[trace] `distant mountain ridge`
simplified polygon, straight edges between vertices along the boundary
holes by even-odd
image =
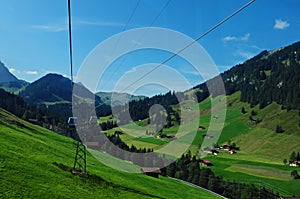
[[[26,102],[38,104],[38,103],[42,103],[68,102],[72,102],[72,87],[71,80],[58,74],[53,74],[51,73],[46,75],[34,82],[28,85],[24,90],[19,93],[19,96],[23,97]],[[78,86],[83,91],[79,97],[86,98],[93,96],[91,92],[81,84],[74,84],[74,86]],[[102,100],[96,96],[95,99],[98,103],[102,103]]]
[[[126,93],[110,92],[97,92],[96,95],[98,95],[106,105],[116,106],[119,105],[124,105],[124,102],[136,100],[136,101],[141,100],[147,98],[144,96],[137,96]],[[115,101],[112,105],[111,102],[113,96]]]
[[[72,87],[71,80],[58,74],[48,74],[30,84],[18,94],[28,103],[31,104],[36,104],[40,106],[46,107],[50,110],[60,113],[65,116],[72,116],[72,100],[75,100],[79,102],[87,101],[91,103],[95,103],[96,106],[99,106],[101,114],[108,114],[110,111],[108,106],[104,105],[100,97],[95,95],[86,88],[82,84],[78,83],[74,83],[73,86],[76,87],[77,92],[76,95],[72,95]]]

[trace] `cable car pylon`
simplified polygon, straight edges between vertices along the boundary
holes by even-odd
[[[77,123],[78,121],[77,117],[69,117],[68,122],[68,130],[70,134],[70,137],[74,139],[74,144],[76,149],[73,168],[71,172],[76,173],[81,172],[86,173],[86,162],[87,164],[86,157],[86,147],[82,142],[76,130]],[[73,76],[73,70],[72,49],[72,35],[71,26],[72,28],[71,21],[71,0],[68,0],[68,19],[69,27],[68,25],[69,35],[69,44],[70,62],[71,82],[71,89],[73,92],[73,83],[74,85]]]
[[[69,134],[72,139],[74,139],[75,152],[74,163],[72,171],[74,173],[86,173],[86,156],[87,152],[86,151],[86,147],[80,138],[76,129],[78,122],[78,121],[77,117],[69,117],[68,122],[68,126]]]

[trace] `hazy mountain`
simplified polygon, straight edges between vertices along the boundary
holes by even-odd
[[[124,102],[128,101],[132,101],[134,100],[138,101],[139,100],[147,98],[144,96],[137,96],[126,93],[108,92],[99,92],[95,94],[98,95],[106,105],[111,105],[111,101],[112,97],[116,98],[115,103],[112,104],[112,106],[120,105],[124,105]]]

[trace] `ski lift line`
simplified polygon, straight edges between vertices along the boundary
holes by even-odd
[[[73,60],[72,43],[72,32],[71,15],[71,0],[68,0],[68,24],[69,40],[69,48],[70,64],[71,85],[73,88]]]
[[[137,9],[139,5],[141,0],[138,0],[138,1],[134,9],[131,13],[127,21],[127,22],[123,28],[122,32],[126,30],[128,26],[129,23],[133,17],[135,12],[136,12]]]
[[[121,32],[123,32],[127,29],[128,25],[133,17],[139,5],[141,0],[139,0],[136,5],[135,7],[131,13],[128,19]],[[118,40],[116,41],[112,51],[111,54],[114,54],[115,51],[117,46],[118,46],[120,40],[122,36],[121,34],[118,38]],[[111,79],[114,74],[115,74],[116,70],[109,76],[109,79]],[[105,87],[107,84],[107,82],[105,82],[103,87]]]
[[[158,14],[158,16],[157,14],[155,18],[154,18],[149,26],[151,27],[157,20],[168,6],[172,0],[168,0],[162,8]]]
[[[154,71],[172,59],[191,46],[214,30],[223,24],[230,19],[243,10],[255,1],[256,0],[252,0],[247,3],[231,14],[218,23],[202,34],[191,42],[175,53],[149,71],[123,89],[123,90],[120,91],[123,92],[125,91],[136,83],[138,82]]]
[[[149,27],[153,26],[153,25],[161,15],[167,7],[172,0],[168,0],[164,5],[162,8],[152,21],[149,26]],[[127,56],[125,56],[118,65],[115,69],[111,74],[108,79],[111,79],[115,73],[116,73],[126,60]],[[107,80],[104,84],[103,88],[105,88],[108,83],[108,82]],[[121,36],[120,36],[117,42],[117,44],[114,46],[116,47],[119,41]],[[133,48],[135,48],[138,44],[136,43]],[[124,32],[127,29],[123,29]],[[147,30],[147,28],[145,31],[146,34]],[[115,50],[115,48],[113,49]]]

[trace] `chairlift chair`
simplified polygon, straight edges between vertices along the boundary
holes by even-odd
[[[91,116],[89,120],[89,122],[91,125],[95,125],[98,124],[98,120],[97,116]]]
[[[68,125],[69,127],[73,127],[73,128],[77,126],[78,122],[78,118],[76,117],[69,117],[68,120]]]

